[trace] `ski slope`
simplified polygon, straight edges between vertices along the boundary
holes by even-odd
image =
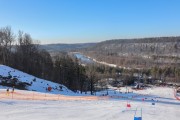
[[[176,100],[173,96],[173,90],[170,88],[152,88],[154,89],[141,91],[145,93],[150,92],[151,98],[156,99],[152,96],[159,96],[158,101],[155,101],[155,105],[151,105],[153,101],[144,100],[146,101],[124,99],[111,99],[111,98],[103,100],[96,99],[92,100],[58,100],[54,101],[50,100],[24,100],[4,99],[0,99],[0,106],[2,110],[0,113],[0,119],[3,120],[53,120],[109,120],[133,120],[136,108],[138,110],[136,115],[140,117],[140,109],[142,109],[142,120],[179,120],[180,116],[180,102]],[[128,101],[131,105],[131,109],[126,107]],[[165,100],[167,102],[161,102]],[[75,97],[77,96],[72,96]]]
[[[59,96],[55,94],[51,94],[47,93],[46,96],[42,99],[34,99],[24,100],[12,99],[11,95],[8,96],[5,94],[0,91],[0,107],[2,110],[0,113],[0,119],[5,120],[52,120],[50,119],[57,120],[93,120],[133,120],[134,118],[135,112],[137,108],[136,116],[141,116],[140,110],[142,109],[142,120],[179,120],[180,116],[180,102],[174,96],[174,89],[165,87],[152,87],[154,88],[149,88],[145,90],[135,91],[132,93],[124,94],[126,93],[118,93],[114,94],[109,91],[110,95],[104,99],[106,97],[96,96],[70,96],[62,95],[64,96]],[[28,97],[33,95],[28,95],[31,91],[18,90],[19,93],[25,93]],[[46,93],[41,93],[35,92],[35,94],[39,94],[44,97]],[[123,96],[125,97],[121,98],[122,97],[116,98],[118,97],[113,98],[113,96]],[[128,102],[131,106],[130,108],[126,107]],[[2,96],[6,96],[8,97],[3,98]],[[53,97],[55,99],[49,99]],[[156,105],[152,105],[153,102]],[[16,94],[13,96],[16,97]],[[136,97],[132,96],[136,95]]]
[[[144,120],[179,120],[180,116],[180,102],[177,98],[174,88],[168,87],[150,87],[146,89],[142,90],[133,90],[129,87],[123,87],[119,90],[112,88],[108,89],[108,94],[106,97],[107,91],[101,91],[96,93],[96,96],[90,96],[90,94],[77,94],[71,91],[64,86],[62,90],[58,89],[54,89],[50,92],[45,91],[45,87],[50,86],[54,88],[58,88],[59,84],[48,81],[41,79],[35,77],[22,72],[12,68],[0,64],[0,76],[8,76],[10,72],[11,76],[18,76],[18,79],[30,83],[35,78],[37,79],[32,85],[27,88],[29,90],[17,90],[16,88],[14,93],[11,92],[7,95],[6,88],[8,87],[0,86],[0,109],[1,107],[0,116],[0,120],[134,120],[135,110],[136,112],[136,117],[140,116]],[[132,107],[126,107],[128,103]],[[129,93],[126,93],[127,89],[129,90]],[[142,108],[142,116],[140,111]]]

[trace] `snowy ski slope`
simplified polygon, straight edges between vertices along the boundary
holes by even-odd
[[[1,110],[0,115],[0,120],[134,120],[135,110],[136,112],[136,117],[140,116],[144,120],[179,120],[180,116],[180,102],[177,98],[174,88],[168,87],[154,87],[148,88],[144,90],[133,90],[129,88],[130,93],[125,93],[126,89],[127,88],[123,87],[119,90],[113,90],[113,88],[108,91],[109,96],[101,96],[107,93],[107,91],[101,91],[96,93],[97,96],[90,96],[86,95],[76,94],[69,90],[63,85],[63,91],[54,88],[52,92],[48,92],[43,88],[49,86],[56,87],[60,85],[52,82],[37,78],[35,82],[27,89],[30,91],[22,90],[15,90],[14,94],[6,94],[6,87],[0,86],[0,106]],[[10,72],[11,76],[18,76],[18,79],[30,83],[35,77],[11,68],[0,64],[0,75],[4,76],[8,76]],[[126,107],[128,103],[132,107]],[[142,108],[142,117],[140,112]],[[37,91],[31,91],[35,89]]]

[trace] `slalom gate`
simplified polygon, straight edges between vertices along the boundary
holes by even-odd
[[[134,120],[142,120],[142,107],[141,110],[138,111],[137,108],[136,108],[134,116]],[[137,114],[137,112],[141,112],[139,117]]]
[[[132,107],[129,100],[128,102],[127,100],[126,109],[127,110],[131,110],[131,106]]]

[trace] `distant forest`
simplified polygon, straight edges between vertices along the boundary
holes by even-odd
[[[162,76],[166,76],[166,80],[167,79],[171,81],[180,81],[180,50],[180,37],[156,37],[152,38],[130,39],[123,39],[109,40],[102,42],[98,43],[94,46],[83,50],[78,51],[85,55],[95,59],[99,61],[103,61],[111,64],[115,64],[123,68],[138,69],[142,70],[140,71],[147,70],[154,70],[157,72],[153,74],[159,74],[158,76],[154,75],[155,79],[158,79],[162,77]]]
[[[161,80],[164,82],[168,81],[173,82],[180,82],[180,69],[179,65],[180,63],[179,59],[180,55],[180,37],[153,38],[134,40],[113,40],[102,42],[95,44],[91,45],[87,48],[76,50],[99,61],[103,61],[114,64],[131,69],[126,69],[117,67],[115,68],[99,64],[93,64],[81,65],[76,58],[72,57],[66,52],[59,52],[53,55],[52,55],[40,46],[38,41],[34,41],[31,37],[31,35],[20,31],[16,34],[11,30],[11,27],[2,27],[0,30],[0,64],[8,65],[9,66],[35,76],[58,83],[63,84],[73,91],[77,91],[84,92],[91,91],[91,94],[100,89],[107,89],[108,84],[108,79],[112,78],[115,85],[119,80],[123,81],[124,85],[129,85],[133,84],[137,77],[135,79],[134,74],[138,73],[144,83],[148,83],[149,76],[154,80]]]

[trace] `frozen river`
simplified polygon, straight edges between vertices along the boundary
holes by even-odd
[[[82,63],[88,64],[95,63],[93,60],[85,56],[80,53],[74,53],[74,56],[79,59]]]

